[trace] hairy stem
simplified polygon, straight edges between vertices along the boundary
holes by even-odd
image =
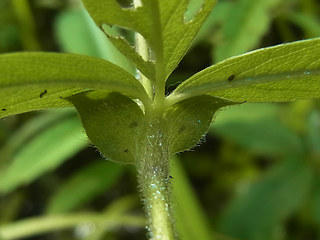
[[[148,236],[150,240],[172,240],[177,239],[176,233],[174,227],[174,222],[172,214],[170,194],[171,194],[170,182],[169,153],[169,146],[166,132],[166,123],[162,120],[165,97],[165,81],[163,57],[162,46],[158,46],[155,50],[156,64],[156,78],[152,82],[140,73],[141,82],[149,96],[153,99],[153,107],[146,109],[146,116],[149,121],[146,134],[142,137],[139,149],[140,149],[136,164],[138,176],[139,187],[147,218],[147,224]],[[148,43],[145,40],[138,32],[136,35],[136,48],[145,61],[150,59]],[[134,7],[139,8],[142,4],[141,0],[134,0]],[[159,10],[157,4],[153,9],[157,9],[154,14],[159,14]],[[158,22],[159,33],[161,27],[160,22]]]
[[[147,227],[149,238],[151,240],[171,240],[176,239],[174,226],[174,222],[172,214],[170,194],[171,193],[169,163],[169,155],[167,141],[166,137],[159,121],[151,121],[149,131],[146,137],[146,141],[144,147],[141,151],[141,158],[137,164],[139,186],[141,193],[147,217]]]

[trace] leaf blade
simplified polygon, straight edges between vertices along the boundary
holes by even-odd
[[[182,101],[168,108],[165,113],[164,117],[169,124],[168,129],[169,135],[170,149],[170,153],[173,154],[187,150],[188,150],[197,145],[208,129],[213,120],[214,116],[219,109],[226,106],[234,104],[231,102],[221,100],[223,99],[216,98],[209,96],[199,96]]]
[[[227,21],[222,25],[221,34],[222,41],[218,46],[214,54],[215,59],[218,61],[237,55],[242,54],[254,48],[268,29],[273,16],[272,9],[276,8],[283,0],[271,0],[267,1],[263,0],[258,0],[254,1],[248,0],[242,0],[234,3],[227,15]]]
[[[262,154],[265,156],[273,156],[286,155],[293,152],[299,154],[303,153],[302,143],[298,136],[292,131],[282,124],[279,118],[279,114],[284,109],[275,104],[267,103],[249,103],[238,106],[232,106],[227,109],[225,109],[218,114],[215,120],[214,124],[212,124],[209,133],[211,134],[235,143],[243,148],[247,149],[252,153]]]
[[[205,240],[209,240],[216,239],[213,236],[208,219],[199,202],[190,182],[189,182],[187,174],[183,167],[179,158],[175,157],[171,159],[172,163],[172,173],[173,177],[172,181],[173,189],[173,194],[176,205],[177,225],[178,230],[184,240],[199,239]]]
[[[50,198],[50,202],[47,206],[47,214],[55,214],[69,212],[83,205],[91,200],[98,195],[108,191],[113,185],[121,176],[123,172],[123,167],[110,162],[106,162],[101,159],[99,159],[91,164],[81,169],[74,174],[65,182],[63,184],[54,195]]]
[[[85,137],[82,131],[82,127],[78,119],[74,115],[48,129],[28,143],[16,154],[12,163],[4,172],[1,172],[0,179],[0,193],[7,193],[22,185],[30,183],[38,177],[46,172],[55,168],[74,154],[87,145],[87,141],[82,141]],[[42,144],[46,141],[46,147]]]
[[[190,97],[207,94],[232,101],[241,102],[282,102],[315,97],[320,97],[320,60],[318,56],[320,55],[320,38],[316,38],[307,40],[284,44],[251,52],[246,54],[231,58],[210,67],[194,75],[183,83],[169,96],[168,101],[178,101]]]
[[[103,24],[115,25],[135,31],[141,34],[147,41],[156,58],[156,64],[150,61],[143,61],[139,54],[128,44],[121,38],[115,38],[111,36],[105,31],[113,43],[123,53],[134,62],[137,68],[146,76],[151,80],[155,79],[156,71],[164,71],[165,79],[169,76],[176,67],[186,53],[193,39],[199,30],[202,24],[210,13],[216,1],[217,0],[203,0],[201,9],[196,13],[190,21],[186,21],[185,16],[187,13],[189,1],[185,0],[177,1],[179,0],[154,0],[150,1],[144,0],[141,1],[142,5],[135,8],[123,8],[114,0],[108,2],[101,0],[95,1],[83,0],[84,5],[98,26],[104,29]],[[156,65],[160,62],[161,69]]]
[[[168,20],[162,20],[163,47],[164,61],[166,64],[165,69],[167,78],[177,66],[182,59],[185,54],[190,46],[192,41],[211,11],[216,2],[215,0],[204,0],[201,9],[195,15],[192,20],[185,22],[185,14],[187,10],[188,1],[174,1],[177,3],[174,5],[168,2],[174,2],[169,0],[165,1],[159,1],[160,9],[162,8],[162,12],[167,11],[169,3],[174,11],[174,17],[168,17]]]
[[[119,93],[103,93],[100,95],[89,92],[77,94],[69,98],[69,99],[75,107],[80,115],[81,120],[84,127],[89,138],[92,142],[106,158],[116,162],[125,163],[135,163],[137,155],[138,146],[142,142],[138,140],[145,131],[145,116],[138,104],[128,97]]]
[[[67,107],[72,106],[64,98],[80,92],[91,90],[97,90],[118,91],[131,96],[138,98],[143,101],[147,96],[141,84],[131,75],[117,66],[106,61],[86,56],[72,54],[52,53],[13,53],[0,55],[0,66],[1,70],[0,77],[0,99],[6,99],[0,103],[0,117],[11,115],[28,111],[48,108]]]
[[[256,240],[254,239],[264,240],[277,239],[274,234],[276,229],[283,224],[285,220],[298,210],[307,198],[314,180],[314,175],[310,166],[303,162],[303,158],[289,156],[285,161],[278,164],[263,178],[252,186],[249,191],[241,195],[232,202],[222,218],[221,230],[225,233],[232,237],[241,239]]]
[[[113,45],[101,30],[97,27],[83,6],[75,9],[67,9],[59,13],[55,21],[55,34],[58,42],[65,53],[72,53],[86,55],[101,58],[120,66],[127,71],[134,72],[133,66],[131,64]]]
[[[152,1],[143,1],[143,6],[140,7],[134,10],[130,8],[122,8],[116,0],[105,1],[101,0],[94,1],[82,0],[83,4],[98,27],[104,31],[111,41],[118,49],[121,52],[146,76],[151,79],[155,79],[155,66],[153,62],[149,61],[144,61],[132,46],[121,37],[117,36],[112,36],[107,30],[106,25],[112,26],[112,25],[132,30],[138,32],[147,40],[150,45],[157,42],[156,28],[154,28],[151,20],[153,16]]]

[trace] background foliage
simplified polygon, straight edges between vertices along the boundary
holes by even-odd
[[[201,145],[190,152],[179,154],[172,162],[172,180],[177,211],[177,224],[183,240],[195,239],[240,240],[281,240],[320,239],[320,115],[319,100],[310,100],[283,104],[246,104],[227,108],[221,111]],[[118,165],[104,160],[94,148],[89,147],[76,113],[70,110],[59,110],[47,112],[35,112],[2,119],[0,125],[0,239],[44,239],[143,239],[145,235],[143,214],[136,191],[135,168],[129,165]],[[317,0],[240,0],[234,1],[220,0],[194,41],[193,46],[168,81],[167,91],[171,92],[179,82],[202,69],[228,57],[262,47],[320,36],[320,6]],[[111,44],[95,26],[77,0],[0,0],[0,52],[37,51],[72,52],[106,59],[130,70],[130,64]],[[119,1],[126,5],[130,1]]]

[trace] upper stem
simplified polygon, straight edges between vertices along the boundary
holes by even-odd
[[[143,37],[141,34],[137,33],[135,35],[135,44],[136,50],[141,56],[145,61],[149,61],[150,57],[149,52],[149,47],[147,42]],[[137,69],[140,79],[141,83],[145,89],[150,98],[153,98],[153,87],[151,81],[140,72]],[[141,6],[142,6],[141,0],[135,0],[134,3],[134,7],[137,8]]]
[[[149,96],[153,99],[154,103],[157,107],[162,109],[165,103],[165,80],[166,82],[165,67],[162,40],[162,29],[161,31],[162,26],[160,20],[160,11],[159,6],[157,1],[151,0],[152,5],[153,3],[152,12],[154,24],[154,29],[158,29],[155,32],[157,41],[155,41],[154,49],[153,49],[155,56],[155,69],[156,73],[155,77],[152,81],[139,72],[141,82]],[[145,61],[150,61],[150,49],[148,44],[146,40],[138,33],[136,33],[136,44],[135,42],[137,52],[140,54]],[[134,7],[137,8],[142,6],[141,0],[134,0]]]
[[[148,61],[150,57],[149,54],[149,48],[147,42],[140,33],[136,33],[135,39],[136,43],[136,49],[145,61]],[[145,89],[150,98],[153,98],[154,92],[152,84],[150,80],[140,72],[137,72],[139,75],[141,83]]]
[[[164,59],[163,42],[162,28],[160,12],[159,5],[158,1],[152,0],[151,1],[152,6],[153,4],[152,10],[154,24],[154,29],[156,29],[155,33],[156,35],[157,41],[155,41],[155,45],[154,50],[156,62],[155,61],[156,72],[156,76],[154,89],[155,95],[154,100],[156,107],[161,108],[165,105],[165,84],[166,80],[165,63]]]

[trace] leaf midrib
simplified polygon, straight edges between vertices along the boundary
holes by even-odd
[[[274,74],[261,75],[250,77],[251,76],[237,78],[233,81],[223,80],[218,80],[214,82],[207,81],[200,85],[190,85],[184,88],[178,89],[168,96],[167,101],[170,102],[170,105],[178,102],[187,98],[201,95],[212,94],[216,92],[228,89],[243,87],[246,87],[279,81],[290,81],[301,78],[305,79],[307,78],[320,76],[320,69],[314,69],[310,70],[302,70],[291,72],[285,72]],[[307,91],[310,92],[310,90]]]

